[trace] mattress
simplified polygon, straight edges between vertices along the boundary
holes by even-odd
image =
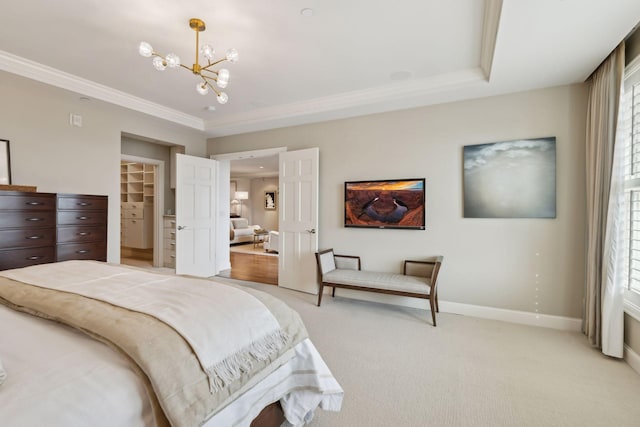
[[[155,426],[162,422],[154,417],[145,381],[131,365],[130,359],[110,347],[68,326],[22,313],[0,305],[0,359],[7,373],[7,379],[0,387],[0,420],[9,420],[11,425],[30,426],[42,425],[44,419],[49,426],[111,426],[115,425],[138,426]],[[224,404],[204,425],[208,427],[219,426],[248,426],[266,405],[279,400],[289,423],[293,425],[303,425],[317,407],[327,410],[340,410],[343,391],[309,339],[305,339],[273,362],[280,367],[270,373],[253,377],[237,398]]]

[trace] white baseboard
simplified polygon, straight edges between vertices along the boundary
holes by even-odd
[[[465,315],[474,317],[505,321],[509,322],[550,328],[569,331],[581,331],[582,319],[529,312],[466,304],[440,301],[439,305],[440,311],[450,313]]]
[[[578,318],[574,318],[529,312],[450,302],[439,300],[439,306],[440,312],[449,313],[502,321],[550,328],[569,331],[581,331],[582,320]],[[422,309],[429,309],[429,302],[421,299],[404,297],[343,289],[337,289],[336,295],[349,298],[381,303],[391,304]],[[330,292],[330,288],[325,288],[325,293]]]
[[[640,373],[640,355],[639,355],[632,350],[628,345],[624,345],[624,359],[639,375]]]

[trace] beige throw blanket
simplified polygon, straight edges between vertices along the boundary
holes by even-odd
[[[51,289],[73,293],[153,316],[175,329],[191,346],[209,378],[211,391],[216,392],[226,385],[239,378],[241,373],[250,370],[254,360],[265,360],[283,347],[287,339],[275,318],[260,301],[241,290],[226,286],[214,286],[199,279],[165,275],[154,275],[144,271],[92,261],[68,261],[50,265],[40,265],[27,269],[18,269],[6,272],[5,277],[25,283]]]
[[[254,300],[266,305],[276,318],[278,339],[282,338],[284,346],[278,343],[265,345],[267,357],[252,355],[252,351],[243,352],[239,368],[235,369],[237,349],[247,347],[234,339],[234,350],[213,353],[224,354],[223,365],[233,364],[232,375],[236,380],[220,379],[223,384],[216,393],[211,394],[208,378],[201,366],[206,366],[193,351],[189,340],[198,341],[200,332],[188,332],[189,339],[182,336],[171,326],[151,315],[120,307],[93,297],[82,296],[74,291],[46,289],[38,284],[30,285],[14,280],[0,278],[0,300],[14,308],[71,325],[113,346],[134,360],[150,383],[150,397],[158,402],[172,426],[199,426],[241,391],[251,377],[259,372],[263,375],[279,366],[270,363],[276,359],[282,363],[287,359],[279,356],[307,336],[298,315],[276,299],[262,293],[248,289],[242,291],[231,286],[212,282],[146,272],[87,261],[75,261],[1,272],[3,276],[27,275],[32,280],[44,273],[48,282],[56,282],[55,287],[70,288],[103,282],[87,269],[105,270],[110,280],[120,275],[156,286],[154,294],[164,293],[159,284],[167,279],[176,280],[172,285],[181,289],[181,279],[197,282],[190,285],[205,288],[228,288],[234,291],[221,293],[230,294],[239,299],[242,293],[251,293],[247,307],[261,311]],[[214,326],[222,334],[212,339],[219,343],[228,339],[227,327],[237,330],[231,324],[253,314],[236,312],[233,307],[225,307],[230,301],[227,296],[216,298],[220,293],[214,292],[214,297],[207,302],[215,312],[232,312],[229,322],[217,316],[214,324],[203,319],[202,323]],[[134,292],[143,306],[147,297],[127,286],[114,285],[117,292]],[[266,336],[272,336],[272,329],[267,328],[258,335],[250,334],[251,342],[259,342]],[[156,410],[158,425],[163,425],[163,413]],[[185,298],[179,305],[189,312],[190,304]],[[203,358],[214,360],[206,349]],[[77,263],[83,267],[73,273]],[[179,309],[172,305],[167,311]],[[260,344],[258,354],[265,348]],[[204,299],[200,293],[195,299]]]

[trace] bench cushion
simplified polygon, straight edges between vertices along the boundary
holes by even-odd
[[[381,289],[426,294],[430,294],[430,278],[391,273],[344,269],[336,269],[323,275],[322,278],[323,282],[364,287],[375,289]]]

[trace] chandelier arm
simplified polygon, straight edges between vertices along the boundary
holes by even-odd
[[[207,66],[202,67],[202,70],[206,70],[209,71],[211,70],[207,70],[211,67],[227,60],[226,58],[223,58],[219,60],[208,64]]]
[[[216,96],[220,96],[220,92],[209,82],[207,82],[207,84],[216,94]]]
[[[205,84],[211,88],[216,94],[218,97],[220,94],[220,92],[213,86],[209,80],[212,79],[201,75],[200,75],[202,78]]]
[[[201,73],[204,72],[210,73],[216,76],[218,75],[218,70],[214,70],[200,69]],[[207,77],[211,77],[209,76],[207,75]]]
[[[182,67],[192,72],[193,72],[193,69],[192,68],[185,65],[181,63],[180,65],[179,63],[180,67]]]

